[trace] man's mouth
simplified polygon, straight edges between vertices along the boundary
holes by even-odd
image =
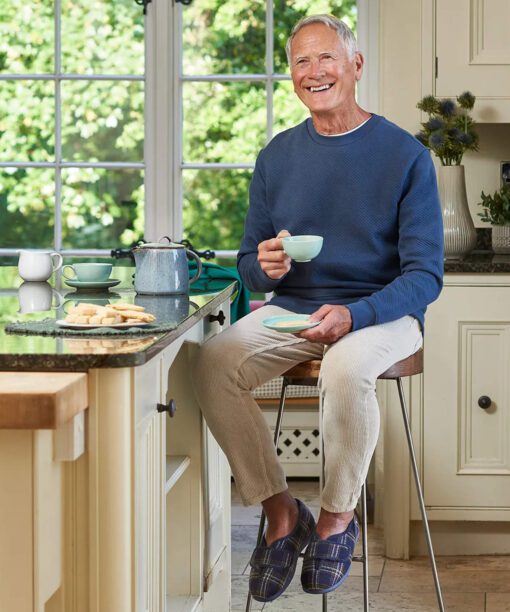
[[[328,90],[334,85],[331,83],[329,84],[322,84],[322,85],[306,87],[306,89],[312,93],[314,93]]]

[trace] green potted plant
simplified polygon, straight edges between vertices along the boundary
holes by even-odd
[[[492,226],[492,247],[495,253],[510,253],[510,185],[503,185],[500,190],[491,195],[487,195],[482,191],[479,205],[484,210],[478,214],[484,222],[489,222]]]
[[[420,124],[422,128],[416,136],[418,140],[436,155],[441,163],[438,172],[438,182],[443,214],[445,242],[445,259],[460,259],[472,250],[476,242],[476,233],[469,209],[466,192],[464,167],[461,163],[465,151],[476,151],[478,147],[478,136],[474,128],[475,123],[469,113],[474,108],[475,96],[467,91],[457,97],[455,101],[451,99],[440,99],[430,95],[425,97],[417,103],[417,108],[428,114],[428,120]]]

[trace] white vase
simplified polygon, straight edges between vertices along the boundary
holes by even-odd
[[[474,248],[476,241],[476,232],[469,209],[466,190],[464,166],[459,165],[440,166],[438,174],[438,184],[443,216],[444,236],[444,257],[448,260],[460,260]]]
[[[510,254],[510,225],[506,225],[502,226],[492,226],[492,248],[495,253]]]

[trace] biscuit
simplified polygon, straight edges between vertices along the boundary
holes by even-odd
[[[111,305],[111,308],[122,311],[127,310],[143,312],[146,309],[143,307],[138,305],[125,303],[116,303]]]
[[[97,310],[97,306],[88,304],[81,304],[76,307],[76,312],[81,315],[92,315],[96,314]]]
[[[79,324],[88,324],[89,322],[89,316],[87,315],[75,315],[75,320],[72,322]]]
[[[149,322],[155,320],[155,316],[149,313],[142,312],[138,311],[126,310],[122,310],[124,311],[119,312],[124,318],[129,319],[136,319],[139,321]]]
[[[113,325],[115,324],[122,323],[122,318],[120,317],[103,317],[101,321],[102,326],[103,325]]]

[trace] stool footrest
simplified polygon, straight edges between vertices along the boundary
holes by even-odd
[[[361,562],[363,563],[365,560],[364,556],[361,556],[357,555],[352,557],[352,561]]]

